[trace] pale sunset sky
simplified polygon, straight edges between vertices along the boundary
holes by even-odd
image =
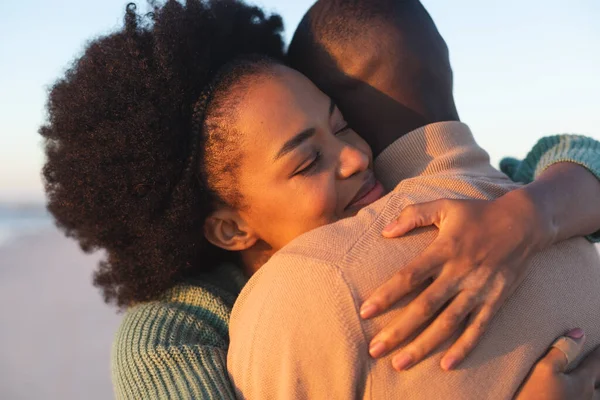
[[[555,133],[576,132],[600,139],[600,0],[422,0],[449,45],[455,76],[455,94],[461,119],[470,125],[479,143],[490,153],[494,164],[507,155],[523,157],[540,137]],[[121,0],[84,1],[80,0],[22,0],[0,2],[0,202],[43,201],[43,191],[39,172],[44,161],[41,140],[37,131],[45,116],[44,107],[49,86],[82,51],[87,40],[120,26],[127,1]],[[283,15],[288,40],[312,0],[258,0],[253,3]]]

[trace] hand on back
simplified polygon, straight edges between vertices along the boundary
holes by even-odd
[[[436,225],[440,233],[426,250],[374,292],[361,307],[361,317],[366,318],[375,317],[427,281],[432,281],[394,320],[372,339],[369,350],[373,357],[379,357],[394,349],[425,326],[420,334],[393,356],[392,363],[397,370],[404,370],[419,362],[459,330],[465,328],[459,337],[442,358],[441,367],[447,370],[456,367],[478,343],[495,314],[524,278],[529,259],[536,251],[545,247],[552,241],[552,230],[548,223],[537,213],[532,203],[514,191],[494,201],[474,200],[440,200],[407,207],[400,213],[399,217],[384,230],[384,236],[390,238],[399,237],[418,227]]]

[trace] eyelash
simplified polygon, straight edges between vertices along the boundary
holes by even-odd
[[[308,166],[301,170],[295,173],[294,175],[300,175],[305,176],[309,174],[316,166],[320,160],[322,155],[321,151],[317,151],[316,154],[315,158],[313,160]],[[341,133],[349,129],[349,124],[346,123],[343,127],[334,133],[336,136]]]
[[[349,129],[350,128],[348,123],[346,123],[343,127],[334,133],[335,136],[336,134],[336,136],[341,133]]]
[[[316,166],[319,161],[320,161],[322,154],[320,151],[317,151],[315,157],[311,163],[303,169],[297,172],[295,175],[302,175],[304,176],[309,174]]]

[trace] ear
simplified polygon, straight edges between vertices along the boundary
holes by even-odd
[[[241,216],[234,210],[228,208],[224,208],[216,211],[207,218],[204,225],[204,234],[209,242],[218,247],[231,251],[240,251],[245,250],[251,247],[258,241],[258,237],[254,231],[249,228]]]

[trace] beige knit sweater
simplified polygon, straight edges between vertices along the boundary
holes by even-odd
[[[360,320],[358,310],[363,300],[407,262],[424,250],[436,235],[436,229],[424,229],[400,239],[383,239],[380,232],[406,205],[442,198],[465,198],[490,199],[498,197],[517,186],[490,165],[488,155],[475,142],[467,127],[459,123],[441,123],[427,126],[404,136],[386,150],[376,161],[376,175],[392,192],[353,217],[312,231],[299,237],[275,255],[248,283],[235,304],[230,323],[229,372],[239,397],[251,399],[507,399],[512,397],[536,360],[556,338],[572,327],[582,327],[588,335],[586,351],[600,343],[600,259],[595,247],[583,239],[573,239],[555,246],[535,256],[525,280],[496,316],[478,347],[456,371],[445,372],[440,369],[440,351],[407,371],[399,373],[392,369],[390,356],[375,361],[368,356],[368,340],[402,310],[403,305],[374,320]]]

